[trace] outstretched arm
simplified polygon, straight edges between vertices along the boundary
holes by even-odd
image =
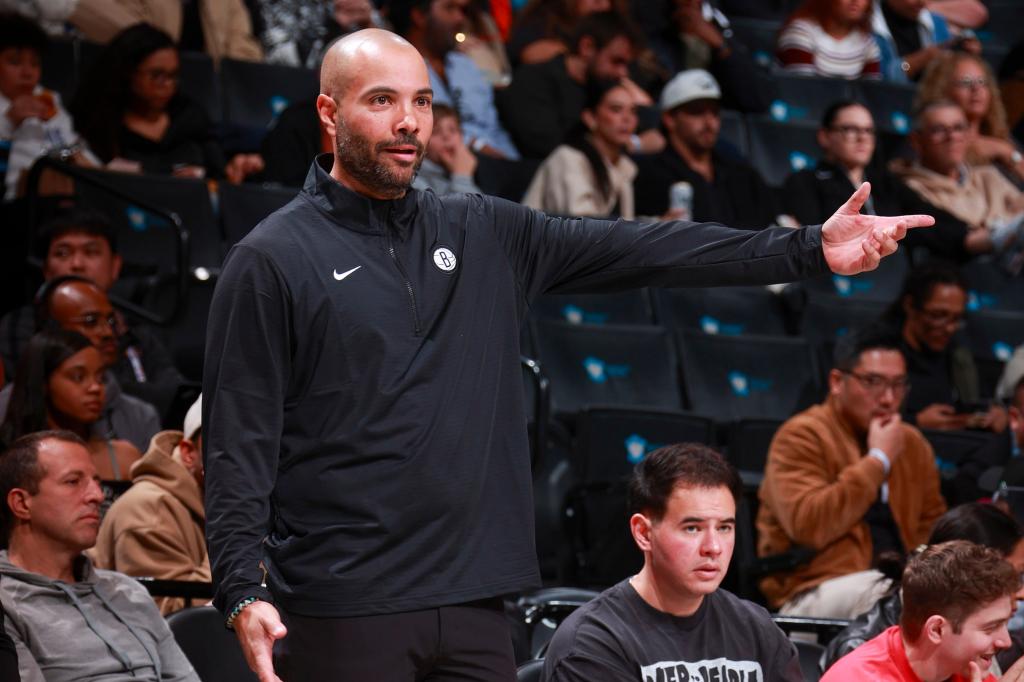
[[[908,229],[931,226],[936,221],[929,215],[879,216],[861,214],[860,210],[870,194],[870,183],[864,182],[854,193],[824,224],[822,230],[822,248],[826,261],[833,272],[844,275],[851,275],[875,269],[882,258],[896,252],[898,241],[905,237]]]

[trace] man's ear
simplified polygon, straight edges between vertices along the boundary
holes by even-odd
[[[578,55],[588,62],[595,57],[598,51],[596,41],[590,36],[582,36],[578,42],[576,51]]]
[[[631,516],[629,523],[631,534],[640,550],[644,552],[651,551],[652,546],[650,537],[653,523],[645,514],[636,513]]]
[[[316,108],[321,125],[331,140],[335,139],[336,135],[336,128],[337,102],[331,97],[325,94],[319,94],[316,100]]]
[[[6,502],[11,513],[15,518],[24,521],[29,521],[31,517],[31,496],[26,489],[14,488],[8,493]]]
[[[111,263],[112,269],[112,281],[116,281],[119,277],[123,264],[123,260],[121,254],[113,254]]]
[[[922,629],[921,637],[927,641],[937,646],[942,644],[946,637],[952,633],[952,624],[943,616],[937,614],[931,616],[926,620]]]
[[[581,120],[589,131],[593,131],[596,127],[597,123],[596,117],[594,113],[588,109],[584,109],[581,113]]]
[[[197,459],[200,455],[198,450],[193,442],[189,439],[183,438],[178,445],[178,452],[183,464],[191,471]]]

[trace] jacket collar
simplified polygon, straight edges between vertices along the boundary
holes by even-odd
[[[377,235],[384,233],[387,227],[391,226],[399,238],[404,239],[416,211],[418,191],[410,188],[402,198],[391,200],[374,199],[357,193],[338,182],[329,173],[334,160],[332,154],[319,154],[314,161],[304,183],[303,191],[316,206],[343,227],[358,232]]]

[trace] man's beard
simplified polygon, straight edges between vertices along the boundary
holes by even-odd
[[[412,134],[400,135],[392,140],[381,142],[374,146],[369,139],[350,130],[339,117],[336,124],[335,152],[337,161],[346,173],[361,184],[388,198],[399,198],[407,192],[422,163],[424,152],[424,145]],[[399,146],[416,146],[416,160],[407,179],[400,176],[397,170],[389,167],[378,159],[385,149]]]

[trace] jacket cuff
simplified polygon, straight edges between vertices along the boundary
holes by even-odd
[[[251,597],[272,604],[276,602],[268,589],[257,584],[247,584],[230,587],[226,589],[219,587],[216,592],[213,600],[213,604],[226,620],[237,605],[244,600]]]

